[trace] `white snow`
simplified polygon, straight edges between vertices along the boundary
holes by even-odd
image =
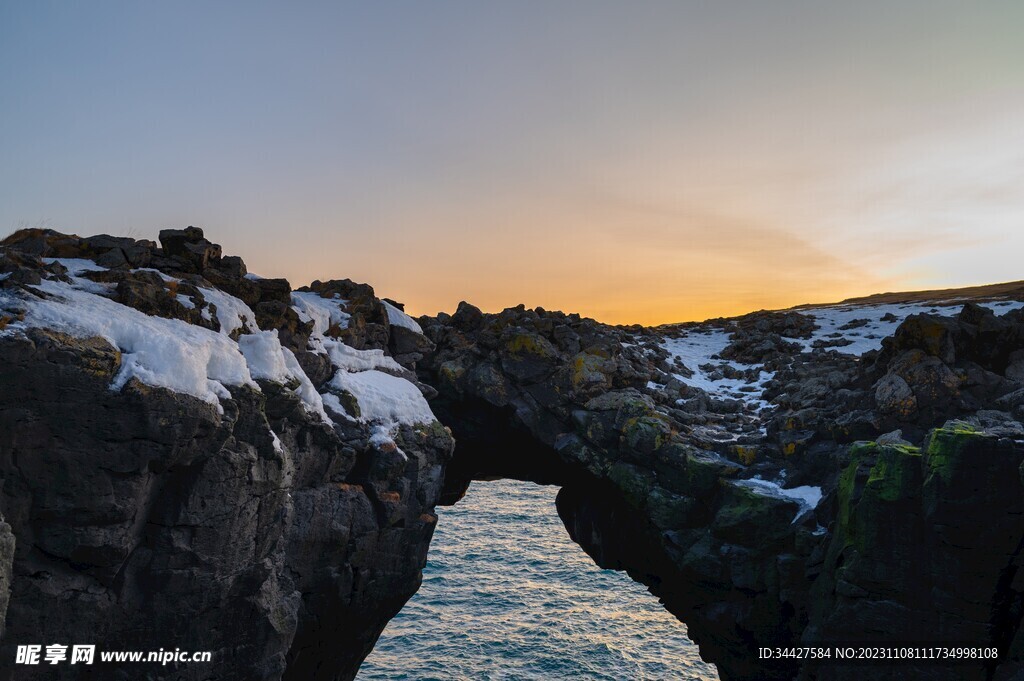
[[[8,278],[11,274],[10,272],[5,272],[7,273],[0,273],[0,281],[2,281]]]
[[[332,411],[350,421],[357,421],[350,416],[349,416],[343,405],[341,403],[337,395],[329,392],[321,393],[322,401],[326,408],[330,408]]]
[[[149,272],[154,273],[166,282],[180,282],[181,280],[166,274],[156,269],[152,268],[137,268],[130,271],[134,273],[139,272]]]
[[[351,316],[343,310],[348,301],[337,298],[324,298],[314,292],[292,292],[292,306],[299,315],[301,321],[306,322],[312,321],[314,325],[313,335],[323,336],[332,325],[337,325],[341,328],[347,328]]]
[[[322,399],[290,350],[281,346],[278,335],[278,331],[274,329],[269,331],[261,331],[240,336],[238,340],[238,346],[245,358],[252,378],[263,379],[285,384],[295,381],[300,382],[296,392],[302,400],[307,411],[319,414],[327,423],[332,422],[324,410]]]
[[[423,332],[421,326],[411,317],[403,311],[386,301],[382,301],[387,311],[388,318],[391,325],[403,327],[422,335]]]
[[[216,306],[216,315],[221,327],[221,333],[228,335],[240,328],[244,328],[248,332],[255,332],[259,330],[255,322],[255,314],[247,304],[237,298],[217,289],[199,287],[198,289],[207,302]],[[208,308],[204,308],[204,317],[209,318]]]
[[[360,350],[355,349],[337,340],[328,338],[319,339],[324,350],[329,357],[333,365],[345,371],[363,371],[381,369],[399,373],[403,372],[403,368],[392,358],[384,354],[383,350],[378,349]]]
[[[176,299],[181,305],[188,309],[194,309],[195,305],[189,297],[182,294],[177,294]]]
[[[307,410],[332,423],[323,404],[349,419],[333,390],[347,390],[358,401],[362,421],[374,426],[373,436],[384,442],[398,425],[434,422],[435,418],[420,390],[410,381],[392,374],[408,373],[381,349],[357,350],[323,334],[334,324],[347,325],[349,317],[340,298],[324,299],[316,294],[299,292],[292,297],[295,309],[315,323],[310,342],[311,350],[326,354],[337,370],[327,392],[320,396],[291,351],[281,345],[277,330],[260,331],[255,323],[255,314],[243,301],[215,288],[198,288],[209,305],[215,305],[222,332],[218,333],[180,320],[151,316],[107,298],[112,285],[93,282],[75,275],[104,269],[85,259],[52,259],[67,267],[72,282],[45,280],[36,288],[49,296],[43,299],[12,292],[0,292],[0,300],[9,308],[24,309],[25,319],[9,323],[4,333],[16,333],[30,327],[43,327],[81,337],[103,337],[122,353],[122,365],[110,388],[119,391],[131,378],[202,399],[221,408],[220,400],[232,397],[226,386],[247,385],[259,389],[254,379],[274,381],[293,387]],[[416,329],[420,327],[397,308],[393,323]],[[180,293],[176,299],[190,309],[196,308],[192,300]],[[246,331],[235,341],[228,335],[240,329]],[[200,312],[206,320],[212,316],[208,305]],[[178,281],[173,277],[159,273],[165,281]],[[282,445],[273,432],[275,450]]]
[[[320,397],[289,349],[281,347],[276,330],[243,336],[237,344],[227,336],[180,320],[151,316],[79,287],[79,283],[88,281],[75,278],[73,284],[47,279],[35,288],[52,296],[46,299],[25,296],[19,300],[25,307],[25,319],[8,325],[9,330],[42,327],[80,337],[103,337],[122,353],[121,368],[110,387],[118,391],[133,377],[148,385],[163,387],[204,400],[220,407],[220,398],[231,398],[227,385],[249,385],[256,387],[254,377],[287,383],[296,380],[299,385],[296,391],[309,411],[317,413],[330,423]],[[79,265],[75,271],[89,271]],[[232,297],[222,294],[225,300]]]
[[[351,316],[344,309],[347,302],[339,297],[325,298],[314,292],[292,292],[292,305],[303,321],[312,321],[314,326],[309,345],[311,350],[327,355],[336,371],[322,398],[325,405],[339,414],[348,416],[337,396],[330,389],[348,391],[359,405],[360,421],[375,424],[378,435],[391,441],[390,431],[402,424],[429,423],[436,419],[419,389],[412,382],[394,375],[405,373],[404,368],[380,349],[357,350],[336,339],[325,335],[333,325],[347,328]],[[385,303],[391,323],[401,325],[420,333],[419,325],[399,310]]]
[[[790,339],[802,345],[805,350],[812,350],[814,340],[829,340],[832,333],[838,333],[843,338],[851,340],[852,344],[827,348],[841,353],[860,356],[869,351],[880,349],[882,338],[892,335],[900,324],[912,314],[926,313],[949,317],[959,314],[965,301],[938,301],[922,303],[846,306],[832,306],[795,310],[801,314],[814,318],[819,327],[809,339]],[[992,301],[978,304],[982,307],[989,309],[1000,315],[1014,309],[1024,307],[1024,301]],[[839,329],[850,321],[868,319],[867,325],[851,329]],[[881,321],[889,313],[897,318],[892,321]]]
[[[371,435],[368,441],[370,445],[377,448],[381,448],[389,446],[393,446],[398,454],[404,462],[408,462],[408,457],[396,444],[387,426],[378,425],[371,428]]]
[[[730,332],[719,328],[698,327],[681,330],[681,337],[664,339],[663,346],[672,356],[680,359],[694,374],[690,377],[674,374],[677,379],[688,385],[702,389],[713,397],[739,399],[760,411],[771,406],[762,397],[766,384],[775,376],[758,365],[749,365],[715,358],[729,343]],[[943,301],[947,304],[927,303],[851,306],[833,306],[799,309],[794,311],[813,318],[819,326],[808,339],[786,338],[800,345],[804,351],[811,351],[815,340],[830,340],[831,334],[837,333],[843,338],[851,340],[852,344],[827,348],[842,353],[860,356],[869,351],[881,349],[881,339],[893,334],[898,326],[910,315],[924,312],[946,316],[958,315],[964,301]],[[715,380],[700,367],[707,364],[718,366],[724,365],[741,370],[758,369],[758,377],[750,382],[740,379],[723,378]],[[998,314],[1024,307],[1024,302],[1007,300],[979,303]],[[869,320],[863,327],[841,330],[840,327],[859,319]],[[881,321],[888,314],[894,315],[894,321]]]
[[[292,292],[292,305],[303,321],[312,321],[314,326],[309,343],[311,350],[327,355],[336,371],[322,398],[325,405],[339,414],[348,416],[337,396],[330,389],[348,391],[359,405],[360,421],[376,424],[379,436],[391,441],[390,431],[402,424],[429,423],[436,420],[421,392],[412,382],[394,375],[405,373],[404,368],[380,349],[357,350],[336,339],[325,335],[332,326],[348,327],[350,316],[344,309],[348,302],[339,297],[325,298],[314,292]],[[421,332],[418,325],[413,320],[396,308],[385,303],[391,322]]]
[[[418,388],[412,382],[375,370],[352,372],[339,370],[328,384],[331,388],[347,391],[355,397],[359,405],[360,413],[359,420],[386,426],[390,429],[401,424],[429,423],[436,420],[426,400]]]
[[[46,280],[35,288],[55,297],[47,299],[25,298],[26,315],[24,320],[11,325],[23,328],[44,327],[79,337],[103,337],[122,352],[122,366],[111,387],[117,391],[133,376],[148,385],[163,387],[219,405],[219,397],[227,393],[225,386],[252,383],[246,363],[236,344],[225,336],[180,320],[150,316],[106,298],[58,281]]]
[[[822,497],[822,491],[820,487],[814,486],[801,486],[785,489],[775,482],[767,481],[756,477],[752,479],[732,481],[735,485],[748,488],[758,494],[769,497],[790,499],[795,501],[799,504],[800,508],[793,522],[794,522],[805,513],[816,508]]]
[[[93,260],[78,258],[40,258],[46,264],[58,263],[62,265],[68,270],[67,275],[74,283],[74,288],[103,296],[110,296],[116,288],[116,284],[95,282],[80,276],[87,272],[107,271],[107,268],[97,265]]]
[[[720,398],[740,399],[760,410],[771,406],[761,396],[768,381],[773,378],[774,372],[764,371],[757,365],[750,365],[714,358],[719,353],[729,344],[729,332],[721,329],[686,329],[682,337],[665,339],[662,345],[672,356],[680,359],[685,366],[694,372],[691,377],[675,374],[676,378],[685,384],[705,390],[709,395]],[[753,368],[759,370],[757,379],[749,383],[741,379],[725,378],[714,380],[700,367],[707,364],[720,365],[725,364],[735,369],[745,371]],[[755,391],[741,391],[740,389],[748,386],[753,387]]]
[[[105,271],[107,268],[97,265],[93,260],[78,258],[40,258],[44,263],[51,264],[55,262],[59,263],[67,269],[70,276],[77,276],[85,272],[94,271]]]

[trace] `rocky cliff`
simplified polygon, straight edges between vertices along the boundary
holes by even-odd
[[[99,650],[212,650],[215,663],[93,667],[103,678],[351,679],[386,623],[417,589],[436,518],[433,512],[453,442],[449,432],[434,419],[410,370],[416,357],[415,323],[364,287],[346,281],[318,282],[310,289],[294,292],[286,281],[248,277],[241,259],[226,257],[196,229],[161,233],[162,245],[107,237],[81,239],[49,232],[21,232],[5,240],[0,258],[0,386],[0,505],[7,524],[0,523],[0,613],[10,594],[2,649],[4,674],[10,678],[54,678],[44,667],[10,666],[17,644],[96,644]]]
[[[351,679],[386,623],[418,587],[439,503],[456,503],[473,480],[509,477],[559,485],[558,510],[572,537],[603,567],[625,570],[664,602],[726,679],[848,678],[866,673],[894,678],[1015,678],[1024,668],[1022,549],[1024,542],[1024,313],[1018,288],[972,291],[970,299],[865,301],[655,328],[607,326],[576,315],[520,307],[489,315],[464,302],[454,314],[414,319],[366,285],[338,279],[295,289],[284,279],[261,279],[194,228],[161,232],[159,243],[105,236],[84,238],[37,230],[21,231],[0,242],[0,616],[4,660],[24,643],[96,643],[102,650],[210,649],[217,663],[108,668],[125,678]],[[760,661],[757,648],[831,643],[955,643],[997,647],[999,659],[948,665],[854,666],[789,658]],[[40,669],[20,666],[4,674],[33,679]]]
[[[470,480],[512,476],[559,485],[558,509],[572,537],[603,567],[627,570],[688,625],[689,634],[726,679],[849,678],[865,673],[863,667],[786,659],[761,661],[755,649],[831,643],[945,642],[997,647],[1000,660],[954,666],[873,665],[870,672],[900,678],[1009,678],[1022,671],[1024,637],[1020,631],[1024,588],[1018,575],[1024,531],[1021,512],[1024,429],[1021,425],[1024,319],[1019,304],[1000,299],[986,305],[1011,309],[1000,317],[974,301],[958,307],[846,308],[748,315],[742,318],[654,329],[608,327],[577,316],[519,307],[488,315],[464,303],[454,315],[420,321],[436,348],[420,365],[421,377],[440,391],[433,407],[459,441],[445,484],[445,502],[456,501]]]

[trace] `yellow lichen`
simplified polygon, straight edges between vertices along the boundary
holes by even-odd
[[[751,465],[756,460],[757,452],[757,448],[749,445],[736,445],[733,449],[735,454],[744,465]]]
[[[521,333],[510,338],[507,344],[507,348],[511,353],[528,354],[546,356],[550,355],[549,349],[540,340],[537,336]]]

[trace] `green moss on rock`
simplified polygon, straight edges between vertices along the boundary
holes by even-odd
[[[979,432],[969,424],[961,422],[949,422],[944,427],[933,430],[929,435],[925,445],[925,449],[928,471],[929,475],[935,475],[941,478],[944,483],[949,484],[956,474],[956,470],[961,464],[964,451],[972,441],[987,437]]]

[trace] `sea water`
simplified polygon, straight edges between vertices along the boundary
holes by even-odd
[[[686,636],[686,627],[667,612],[647,590],[623,573],[600,569],[567,535],[554,507],[557,488],[507,480],[494,482],[474,482],[465,498],[452,508],[438,508],[439,521],[430,549],[422,587],[390,623],[357,676],[357,681],[405,679],[448,681],[595,679],[599,680],[718,679],[714,666],[701,661],[696,647]]]

